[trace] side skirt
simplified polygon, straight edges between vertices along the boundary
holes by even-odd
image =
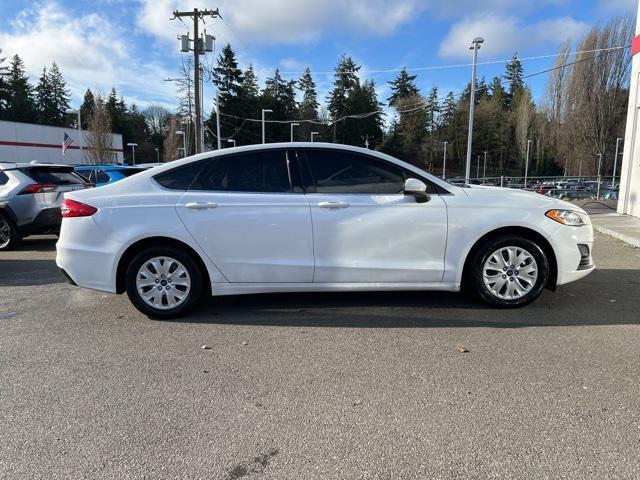
[[[211,283],[212,296],[234,295],[267,293],[310,292],[334,292],[357,291],[442,291],[455,292],[460,291],[460,283],[447,283],[437,282],[435,283]]]

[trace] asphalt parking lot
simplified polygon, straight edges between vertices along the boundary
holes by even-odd
[[[207,301],[190,316],[178,321],[152,321],[140,315],[124,297],[67,286],[54,266],[54,242],[44,237],[27,240],[19,251],[0,253],[0,478],[89,478],[324,479],[595,478],[640,479],[640,251],[598,234],[595,249],[598,270],[584,280],[547,293],[526,309],[501,311],[483,307],[462,295],[437,293],[286,294],[220,298]]]

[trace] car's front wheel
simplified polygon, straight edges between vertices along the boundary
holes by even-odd
[[[0,251],[4,251],[9,250],[13,248],[19,244],[21,239],[18,233],[16,228],[13,224],[10,219],[5,216],[4,214],[0,213]]]
[[[188,254],[172,246],[164,247],[150,247],[143,250],[134,257],[129,266],[126,273],[126,288],[129,299],[137,309],[149,317],[161,319],[176,318],[186,313],[194,307],[202,295],[203,289],[203,274],[194,259]]]
[[[536,243],[526,238],[515,235],[506,235],[486,241],[476,252],[472,260],[471,269],[471,282],[475,291],[483,301],[493,306],[508,308],[519,307],[529,304],[541,294],[549,277],[549,262],[542,248]]]

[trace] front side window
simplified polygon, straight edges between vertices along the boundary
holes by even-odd
[[[312,177],[317,193],[360,193],[393,194],[401,193],[404,188],[404,182],[407,177],[403,169],[387,162],[366,156],[344,151],[332,150],[318,150],[310,149],[305,152]]]
[[[285,151],[281,150],[268,150],[264,151],[251,152],[215,158],[208,161],[209,166],[204,170],[198,179],[189,189],[193,190],[272,193],[284,193],[291,192],[290,170],[288,166]]]

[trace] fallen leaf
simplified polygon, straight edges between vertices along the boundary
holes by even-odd
[[[463,346],[458,346],[456,349],[457,352],[460,353],[468,353],[471,351],[469,350]]]

